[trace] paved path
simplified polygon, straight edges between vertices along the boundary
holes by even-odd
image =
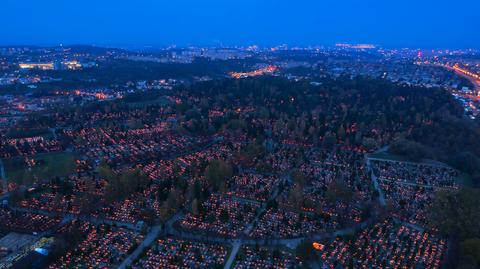
[[[150,231],[140,245],[128,256],[125,259],[117,268],[120,269],[124,269],[128,267],[142,254],[144,250],[150,246],[151,244],[155,242],[155,240],[158,236],[161,230],[161,225],[157,225],[152,227]]]
[[[175,234],[176,231],[174,227],[173,228],[174,223],[178,221],[183,218],[185,214],[184,210],[181,210],[178,212],[165,223],[165,234]]]
[[[74,219],[72,216],[68,215],[69,216],[64,216],[61,222],[60,221],[60,226],[63,226],[67,224]]]
[[[428,162],[417,162],[405,161],[386,159],[382,158],[374,157],[367,156],[366,158],[367,158],[371,161],[391,162],[392,163],[401,163],[419,166],[427,166],[443,168],[449,168],[451,167],[447,165],[440,162],[429,160],[426,161]]]
[[[385,145],[387,146],[384,146],[380,148],[373,152],[374,153],[379,153],[388,151],[389,147],[389,145]]]
[[[379,201],[380,205],[385,206],[386,204],[384,194],[379,185],[378,179],[376,175],[375,175],[371,165],[371,162],[369,157],[366,157],[366,161],[367,173],[370,172],[372,181],[375,188],[379,194]]]
[[[224,266],[224,269],[229,269],[232,267],[233,263],[235,260],[237,254],[241,246],[242,245],[241,240],[237,240],[231,245],[233,245],[232,250],[229,256],[227,261]]]

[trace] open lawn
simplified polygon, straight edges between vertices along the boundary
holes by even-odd
[[[407,158],[404,157],[399,155],[395,155],[388,152],[383,151],[381,152],[368,154],[369,157],[374,158],[389,160],[396,161],[408,161]]]
[[[65,176],[71,173],[75,172],[75,162],[78,156],[74,153],[68,152],[59,152],[57,153],[40,154],[33,157],[38,164],[32,168],[28,169],[22,158],[18,158],[4,159],[4,165],[7,179],[13,182],[20,183],[24,183],[28,184],[33,183],[35,178],[41,179]]]
[[[40,136],[46,139],[51,138],[52,136],[52,132],[48,129],[44,128],[22,129],[11,128],[7,133],[6,136],[9,138],[18,138],[16,139],[22,138]]]
[[[472,177],[470,175],[463,173],[461,173],[458,178],[457,181],[458,184],[463,186],[466,187],[474,187],[474,185],[472,181]]]

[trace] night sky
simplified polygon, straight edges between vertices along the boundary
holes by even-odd
[[[454,1],[436,0],[318,0],[313,1],[293,0],[244,0],[240,1],[186,0],[138,0],[132,1],[114,0],[3,0],[0,3],[0,45],[34,45],[87,44],[128,47],[138,46],[195,45],[203,46],[218,45],[249,45],[254,44],[266,46],[284,44],[305,46],[310,45],[332,45],[337,42],[364,43],[372,43],[388,47],[459,48],[480,48],[480,0],[458,0]]]

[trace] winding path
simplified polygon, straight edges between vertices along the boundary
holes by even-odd
[[[380,205],[385,206],[386,204],[385,198],[384,194],[379,185],[378,179],[374,172],[372,167],[371,164],[370,157],[366,156],[366,161],[367,173],[370,173],[373,184],[379,195],[379,201]]]
[[[125,258],[125,260],[116,268],[120,269],[124,269],[128,267],[142,254],[144,250],[150,246],[153,243],[160,233],[161,229],[161,225],[157,225],[152,227],[147,235],[140,245],[129,255]]]

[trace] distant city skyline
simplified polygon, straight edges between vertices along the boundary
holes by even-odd
[[[480,48],[480,37],[477,33],[480,28],[477,12],[480,8],[480,2],[472,0],[446,1],[418,1],[408,0],[392,3],[375,0],[315,1],[302,1],[266,0],[224,1],[210,0],[204,1],[182,0],[169,2],[146,0],[139,0],[134,2],[106,0],[100,2],[91,0],[86,0],[81,3],[57,0],[36,1],[30,0],[23,1],[5,0],[0,5],[4,11],[0,19],[0,45],[36,45],[83,44],[132,48],[133,47],[162,47],[174,44],[180,46],[245,46],[250,45],[271,46],[285,44],[292,46],[331,46],[338,42],[359,43],[371,43],[386,47],[402,47],[436,49],[441,48]]]

